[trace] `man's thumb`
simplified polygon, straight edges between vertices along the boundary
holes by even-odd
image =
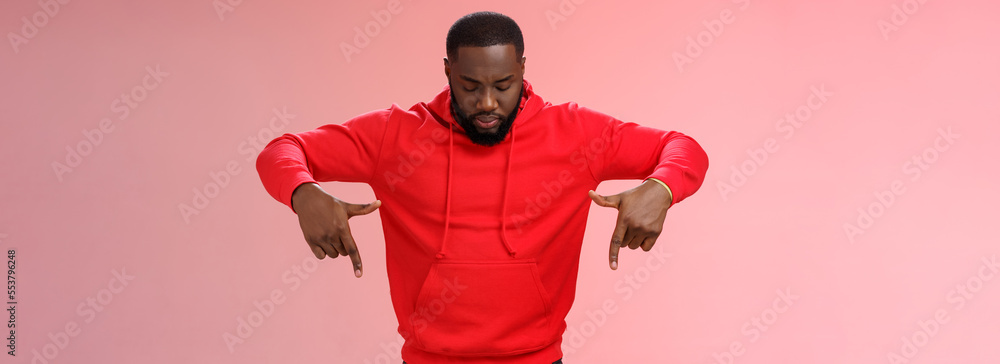
[[[365,215],[370,213],[374,211],[381,206],[381,200],[377,200],[371,203],[362,205],[358,204],[350,204],[348,210],[348,217],[351,217],[361,215]]]
[[[591,190],[588,193],[591,199],[598,205],[603,207],[607,207],[618,208],[620,200],[618,195],[608,196],[602,196],[598,194],[595,191]]]

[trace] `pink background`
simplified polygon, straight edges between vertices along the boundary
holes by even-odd
[[[913,363],[994,363],[1000,355],[1000,282],[982,261],[998,254],[997,133],[1000,129],[1000,24],[995,20],[1000,5],[991,1],[748,1],[672,2],[626,6],[622,2],[549,0],[506,5],[406,0],[350,62],[341,51],[388,1],[279,3],[245,0],[220,17],[210,0],[167,2],[102,1],[61,3],[55,16],[37,15],[37,34],[15,46],[9,42],[43,7],[38,1],[18,0],[0,4],[0,29],[8,42],[0,47],[0,159],[0,249],[16,249],[17,357],[3,356],[2,362],[29,363],[35,352],[53,359],[36,363],[398,363],[398,337],[389,299],[381,228],[377,214],[350,220],[366,266],[364,278],[354,279],[347,259],[315,261],[302,238],[295,215],[265,193],[254,168],[255,151],[240,143],[277,136],[269,127],[275,108],[294,115],[278,132],[301,132],[396,103],[405,107],[432,98],[445,83],[442,66],[446,30],[457,17],[476,10],[497,10],[515,18],[526,36],[527,75],[538,93],[553,103],[574,101],[626,120],[692,135],[710,153],[711,166],[701,191],[672,209],[654,251],[671,255],[663,266],[641,251],[624,252],[618,272],[607,269],[607,243],[614,225],[615,211],[593,206],[582,255],[579,289],[564,343],[566,363],[886,363],[893,354]],[[353,203],[374,199],[365,185],[325,183],[326,190]],[[202,209],[186,218],[181,212],[220,172],[228,176]],[[57,174],[52,168],[82,143],[87,153],[69,173]],[[860,208],[877,214],[861,235],[849,237],[843,225],[858,224]],[[732,183],[733,167],[753,172],[731,194],[720,193],[719,183]],[[256,324],[249,336],[231,347],[224,340],[249,318]],[[777,120],[798,110],[805,119],[789,138]],[[111,104],[128,92],[145,98],[126,115]],[[105,118],[113,129],[91,148],[83,131],[98,129]],[[917,154],[935,160],[915,179],[907,163]],[[148,67],[168,73],[153,89],[141,89]],[[598,192],[610,195],[632,187],[638,180],[603,183]],[[883,205],[877,196],[896,181],[903,191]],[[940,130],[950,129],[959,137],[934,149]],[[821,104],[809,98],[814,86],[830,93]],[[878,23],[892,24],[895,7],[897,29],[884,36]],[[674,53],[695,57],[678,68]],[[133,277],[122,288],[115,277],[120,272]],[[278,304],[267,304],[273,291],[281,294]],[[292,279],[303,265],[312,272]]]

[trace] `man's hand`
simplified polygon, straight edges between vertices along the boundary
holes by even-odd
[[[360,257],[357,247],[350,230],[348,219],[354,216],[370,214],[380,206],[381,202],[377,200],[368,204],[353,204],[345,202],[326,193],[317,183],[307,183],[297,187],[292,196],[292,206],[298,217],[301,229],[307,242],[317,259],[322,259],[326,256],[333,258],[340,256],[350,256],[354,269],[356,277],[361,277],[363,271]]]
[[[664,187],[653,181],[646,181],[634,188],[611,196],[602,196],[593,191],[587,192],[592,200],[600,206],[616,208],[618,212],[617,222],[613,234],[610,246],[609,261],[611,269],[616,270],[618,266],[619,247],[628,247],[633,250],[640,247],[645,251],[649,251],[653,246],[662,229],[666,213],[671,204],[672,197]]]

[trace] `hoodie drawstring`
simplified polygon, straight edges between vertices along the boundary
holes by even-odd
[[[436,256],[438,260],[445,257],[445,250],[450,221],[451,194],[452,188],[451,184],[452,178],[453,146],[453,140],[454,132],[451,125],[449,125],[449,143],[448,166],[446,185],[446,199],[445,220],[444,231],[442,237],[441,247]]]
[[[448,166],[446,186],[445,219],[444,231],[442,236],[441,247],[436,256],[437,260],[445,257],[446,244],[450,223],[450,215],[452,188],[454,149],[454,132],[453,125],[449,124],[449,139]],[[512,124],[509,131],[511,139],[504,182],[503,197],[501,216],[501,241],[511,257],[515,257],[517,253],[507,238],[506,230],[509,182],[511,171],[513,151],[515,136],[514,125]],[[519,110],[524,108],[525,100],[521,99],[518,106]]]
[[[511,169],[514,143],[515,141],[514,125],[511,125],[510,133],[511,137],[511,143],[508,156],[507,167],[504,184],[503,200],[501,218],[501,239],[509,254],[512,258],[516,256],[516,252],[508,241],[506,234],[507,207],[509,180]]]

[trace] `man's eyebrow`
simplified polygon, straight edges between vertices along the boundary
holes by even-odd
[[[464,80],[475,83],[479,84],[483,84],[484,83],[480,81],[472,78],[465,75],[460,75],[459,77]],[[512,74],[505,77],[494,82],[495,83],[499,83],[504,82],[510,80],[513,76],[513,74]]]

